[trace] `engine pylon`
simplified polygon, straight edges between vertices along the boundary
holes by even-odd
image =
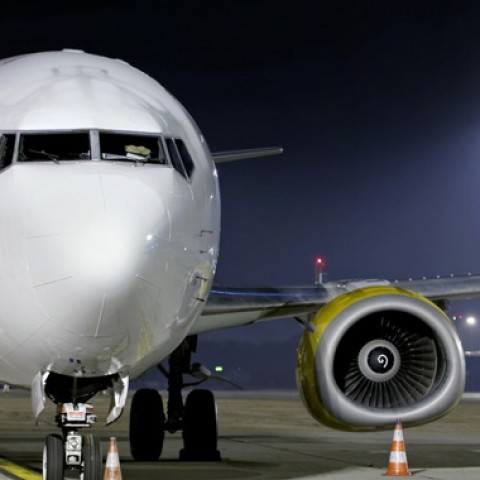
[[[402,427],[400,419],[398,419],[395,426],[389,460],[388,468],[384,475],[387,476],[410,476],[411,474],[409,471]]]

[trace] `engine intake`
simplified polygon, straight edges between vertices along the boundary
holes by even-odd
[[[429,422],[447,413],[460,399],[465,384],[465,365],[462,347],[450,319],[432,302],[412,292],[391,287],[367,287],[341,296],[326,305],[314,318],[315,332],[305,332],[298,350],[297,377],[300,393],[310,413],[319,421],[335,428],[358,431],[389,428],[399,417],[406,426]]]

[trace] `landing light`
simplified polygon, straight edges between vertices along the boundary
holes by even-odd
[[[215,366],[215,372],[219,373],[223,372],[223,366]]]

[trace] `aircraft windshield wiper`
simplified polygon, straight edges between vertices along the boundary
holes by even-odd
[[[60,156],[52,153],[47,152],[44,150],[39,150],[29,149],[28,152],[31,152],[36,154],[40,154],[46,157],[51,160],[55,163],[57,164],[59,163],[58,158],[59,160]]]

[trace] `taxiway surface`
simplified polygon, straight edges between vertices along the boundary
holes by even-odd
[[[182,462],[177,459],[181,445],[181,434],[167,434],[162,459],[154,463],[133,462],[130,456],[128,442],[128,409],[117,423],[107,428],[102,425],[109,399],[101,396],[94,400],[100,422],[91,430],[100,436],[104,453],[110,436],[116,436],[119,444],[123,480],[153,480],[294,479],[307,477],[311,479],[380,479],[387,467],[393,431],[376,433],[358,434],[333,431],[316,423],[305,410],[296,393],[221,393],[217,395],[219,418],[219,447],[223,460],[219,462]],[[480,479],[480,400],[467,398],[445,418],[432,424],[404,431],[410,470],[418,479]],[[12,391],[0,396],[0,458],[0,471],[6,471],[10,461],[28,470],[10,469],[7,475],[31,480],[40,478],[43,442],[45,435],[56,431],[53,421],[53,408],[49,407],[38,427],[34,427],[30,412],[30,401],[27,393]]]

